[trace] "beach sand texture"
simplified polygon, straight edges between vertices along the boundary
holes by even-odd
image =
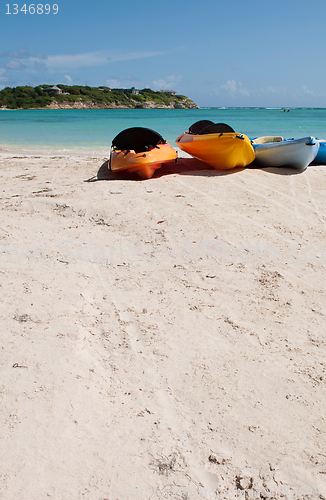
[[[153,178],[142,182],[135,176],[109,176],[102,157],[29,156],[1,154],[2,208],[0,226],[1,247],[0,290],[1,297],[0,462],[0,500],[26,499],[93,500],[132,498],[236,498],[326,498],[326,346],[325,341],[326,267],[326,167],[310,167],[304,172],[282,169],[247,169],[224,172],[212,170],[195,160],[181,160],[174,174],[172,165],[157,172]],[[83,182],[99,172],[100,182]]]

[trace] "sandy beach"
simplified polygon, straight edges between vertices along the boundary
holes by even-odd
[[[109,175],[104,157],[9,154],[1,151],[0,158],[2,187],[0,292],[1,296],[0,463],[0,499],[110,500],[171,498],[182,500],[197,498],[326,499],[326,345],[325,341],[326,269],[326,166],[310,167],[305,171],[250,168],[225,172],[213,171],[194,159],[182,158],[176,168],[165,166],[151,179],[143,181],[134,176]]]

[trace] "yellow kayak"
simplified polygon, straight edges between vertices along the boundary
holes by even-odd
[[[126,170],[132,173],[135,172],[143,179],[147,179],[152,177],[156,169],[160,168],[163,163],[174,162],[177,157],[177,153],[170,144],[165,141],[158,133],[150,129],[139,127],[134,127],[122,131],[113,139],[109,163],[109,167],[110,171],[114,172]]]
[[[192,125],[189,130],[178,137],[176,143],[179,148],[194,157],[217,169],[231,169],[237,167],[244,167],[250,164],[255,158],[254,150],[250,140],[246,135],[235,132],[232,128],[225,124],[221,123],[213,124],[215,123],[203,120]]]

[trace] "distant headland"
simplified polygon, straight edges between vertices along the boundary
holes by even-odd
[[[0,109],[116,109],[141,108],[148,109],[152,108],[183,109],[199,108],[192,100],[171,90],[167,90],[155,91],[148,88],[140,90],[133,87],[129,89],[119,88],[112,89],[106,86],[94,87],[75,85],[71,86],[59,84],[54,86],[48,85],[42,85],[34,87],[28,86],[20,86],[13,88],[7,87],[0,91]]]

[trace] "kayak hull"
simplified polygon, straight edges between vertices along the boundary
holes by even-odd
[[[313,161],[314,164],[325,165],[326,165],[326,140],[318,140],[320,146],[317,154],[314,160]]]
[[[177,138],[176,143],[179,148],[194,157],[216,169],[221,170],[227,170],[239,167],[244,167],[250,164],[255,158],[254,150],[248,137],[242,134],[232,132],[207,134],[201,135],[190,134],[186,132]]]
[[[317,140],[313,137],[305,137],[298,139],[289,139],[277,142],[263,143],[254,144],[257,140],[259,143],[259,138],[252,142],[256,156],[254,164],[266,167],[286,167],[303,170],[314,160],[318,152],[319,144]]]
[[[174,162],[177,157],[177,153],[169,143],[161,144],[145,152],[136,153],[135,151],[121,150],[116,149],[111,151],[110,160],[110,170],[113,172],[125,171],[126,170],[131,173],[136,173],[143,179],[147,179],[152,177],[156,169],[161,168],[162,164],[165,163]]]

